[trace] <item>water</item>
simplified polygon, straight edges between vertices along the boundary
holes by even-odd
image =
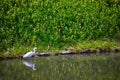
[[[60,56],[44,57],[28,59],[22,59],[8,60],[0,61],[0,80],[120,80],[120,54],[109,54],[105,55],[80,55],[64,56]]]

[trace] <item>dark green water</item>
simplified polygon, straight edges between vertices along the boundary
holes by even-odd
[[[105,55],[83,55],[65,56],[60,56],[44,57],[28,59],[22,59],[10,60],[0,61],[0,80],[120,80],[120,54],[109,54]]]

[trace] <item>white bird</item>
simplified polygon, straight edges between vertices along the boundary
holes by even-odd
[[[36,70],[35,64],[32,62],[23,61],[23,65],[24,64],[28,67],[30,67],[34,70]]]
[[[37,51],[37,47],[36,47],[33,49],[34,50],[27,53],[24,55],[23,54],[23,58],[29,58],[35,55]]]

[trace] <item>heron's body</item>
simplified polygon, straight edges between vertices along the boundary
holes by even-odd
[[[32,51],[27,53],[22,57],[25,58],[29,58],[33,56],[34,56],[35,52]]]
[[[37,50],[36,46],[34,49],[34,51],[29,52],[24,55],[23,54],[23,58],[29,58],[35,55]]]

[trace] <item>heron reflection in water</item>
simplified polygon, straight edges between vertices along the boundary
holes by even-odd
[[[23,61],[23,64],[28,67],[31,67],[35,72],[36,69],[35,64],[33,62],[27,61]]]

